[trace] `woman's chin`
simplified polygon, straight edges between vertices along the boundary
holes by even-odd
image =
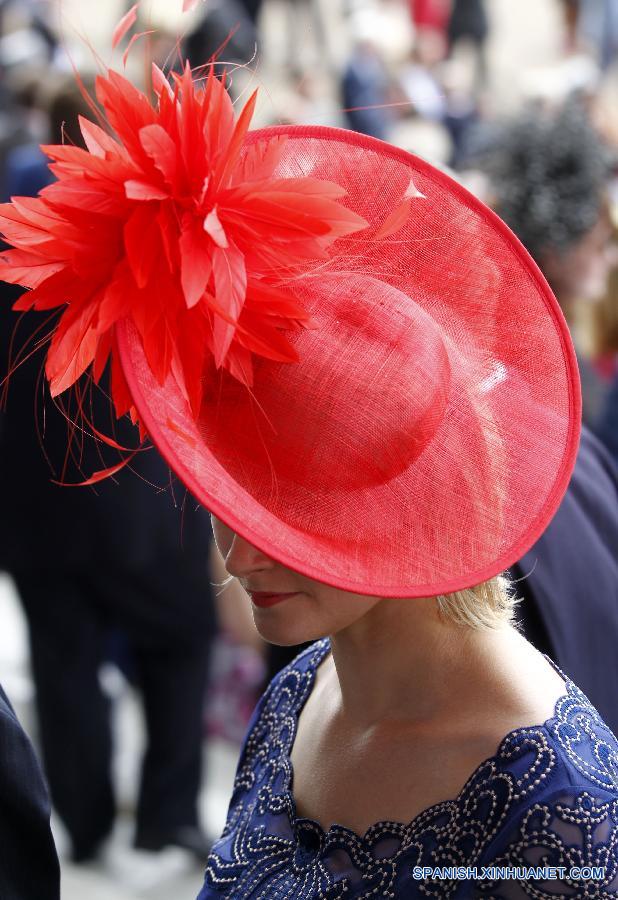
[[[327,632],[314,627],[305,626],[295,618],[279,615],[273,610],[266,610],[254,609],[253,614],[255,625],[262,639],[268,643],[284,647],[294,646],[318,640],[326,636]]]

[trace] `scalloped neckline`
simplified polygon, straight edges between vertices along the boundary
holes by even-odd
[[[294,769],[290,755],[296,739],[300,715],[312,692],[315,682],[318,668],[331,652],[330,642],[327,637],[320,648],[308,648],[307,655],[312,649],[320,654],[310,671],[310,680],[301,703],[294,710],[294,725],[291,731],[287,753],[288,765],[283,792],[290,806],[291,812],[291,825],[294,832],[301,826],[309,827],[319,835],[321,844],[326,843],[331,835],[348,835],[350,839],[368,845],[370,833],[382,829],[396,833],[412,831],[419,820],[444,807],[458,806],[465,795],[467,787],[477,778],[480,771],[488,765],[494,763],[499,764],[500,751],[516,735],[526,732],[544,730],[551,736],[551,726],[558,719],[558,707],[573,694],[574,684],[547,654],[541,655],[562,678],[565,686],[565,691],[556,699],[552,715],[541,724],[517,727],[507,732],[501,740],[495,753],[484,760],[474,769],[455,798],[441,801],[424,808],[409,821],[381,820],[370,825],[363,835],[346,826],[333,823],[326,829],[318,821],[308,817],[298,816],[293,790],[294,780]]]

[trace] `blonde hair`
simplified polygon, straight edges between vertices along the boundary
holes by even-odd
[[[478,629],[495,629],[514,624],[516,606],[520,602],[516,597],[511,583],[505,576],[497,576],[481,584],[450,594],[437,597],[439,615],[445,621],[460,625]]]

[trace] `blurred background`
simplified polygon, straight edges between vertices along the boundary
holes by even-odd
[[[224,824],[240,742],[258,693],[283,660],[265,648],[254,631],[246,604],[212,552],[207,518],[162,471],[142,469],[138,498],[119,488],[83,489],[88,500],[75,501],[49,482],[58,469],[53,458],[33,477],[54,439],[44,398],[24,426],[16,424],[18,385],[0,417],[1,466],[10,482],[3,490],[4,548],[0,560],[0,680],[42,756],[56,808],[52,822],[61,858],[64,900],[124,900],[197,896],[204,855]],[[584,419],[618,462],[618,0],[289,0],[206,0],[184,15],[181,0],[143,0],[133,32],[157,30],[135,41],[125,67],[133,80],[143,82],[150,57],[167,69],[204,63],[220,48],[235,100],[261,87],[255,124],[298,123],[341,126],[383,138],[446,168],[503,216],[526,245],[552,285],[572,331],[582,371]],[[51,178],[38,147],[41,142],[80,141],[73,124],[83,105],[71,67],[90,85],[98,63],[122,69],[127,37],[112,56],[111,33],[132,4],[107,0],[90,5],[71,0],[0,0],[0,190],[3,196],[33,195]],[[25,397],[32,397],[41,359],[22,378]],[[8,355],[14,321],[4,325],[3,354]],[[83,532],[98,544],[91,560]],[[192,748],[181,760],[170,745]],[[153,521],[166,523],[153,535],[146,529]],[[179,602],[185,629],[175,628]],[[45,440],[32,424],[45,420]],[[59,726],[63,720],[74,722],[74,734]],[[161,812],[152,829],[152,808]],[[67,675],[56,685],[59,666]]]

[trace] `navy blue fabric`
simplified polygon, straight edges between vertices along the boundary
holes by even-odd
[[[498,900],[561,897],[618,898],[618,742],[583,693],[569,680],[551,718],[541,725],[513,730],[503,739],[495,755],[476,767],[457,798],[426,809],[409,823],[382,822],[372,826],[362,838],[338,824],[325,831],[318,823],[297,816],[292,791],[291,753],[300,712],[312,690],[317,669],[331,649],[326,639],[307,649],[274,679],[255,712],[241,755],[225,830],[211,852],[200,900],[320,900],[435,897],[443,900],[488,897]],[[414,879],[414,867],[477,866],[493,866],[542,867],[602,866],[606,870],[603,879],[585,882],[587,893],[578,892],[579,882],[570,883],[566,877],[551,881],[451,879]]]
[[[348,129],[386,140],[392,123],[392,111],[388,106],[388,79],[383,64],[377,55],[359,50],[350,57],[342,76],[341,86],[342,98]]]
[[[616,375],[612,382],[605,400],[605,405],[602,411],[596,428],[596,432],[607,448],[615,463],[618,467],[618,375]]]
[[[511,571],[517,582],[517,594],[523,598],[520,614],[525,636],[564,669],[589,697],[613,731],[618,734],[618,564],[618,478],[615,466],[602,445],[588,430],[584,428],[576,465],[568,491],[554,519],[537,543]]]
[[[58,861],[49,825],[50,807],[44,780],[32,747],[16,716],[6,695],[0,686],[0,900],[57,900],[60,896],[60,877]]]
[[[28,143],[17,145],[8,153],[5,164],[4,177],[4,195],[3,202],[7,202],[14,196],[35,196],[40,190],[53,181],[53,176],[48,167],[49,160],[42,152],[38,143]]]

